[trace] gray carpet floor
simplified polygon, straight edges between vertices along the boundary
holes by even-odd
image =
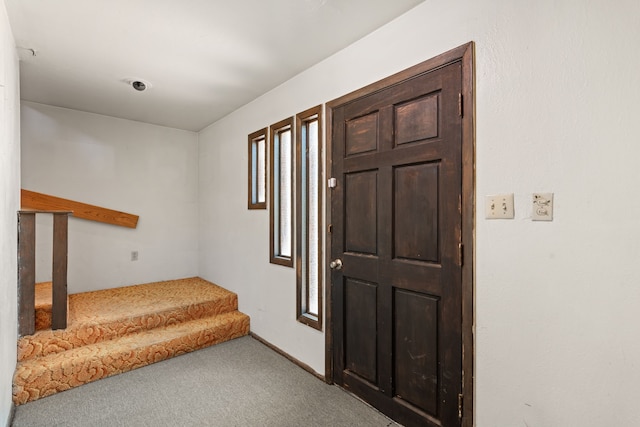
[[[324,383],[251,337],[244,337],[85,385],[16,407],[12,427],[62,426],[67,427],[110,426],[151,426],[155,427],[172,426],[398,426],[394,422],[341,389]]]

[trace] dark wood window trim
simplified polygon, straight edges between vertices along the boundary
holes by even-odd
[[[266,209],[267,205],[266,200],[267,196],[266,177],[267,140],[268,128],[265,128],[248,135],[248,209]],[[263,144],[264,153],[261,159],[259,153],[260,148],[260,144]],[[260,184],[262,184],[263,194],[260,194]]]
[[[293,116],[270,126],[270,174],[270,229],[270,262],[272,263],[289,267],[293,267],[293,223],[294,219],[293,168],[293,155],[294,139]],[[281,187],[280,174],[281,167],[280,158],[281,136],[286,132],[290,132],[290,139],[289,164],[285,166],[289,168],[290,189],[288,197],[291,209],[289,213],[290,223],[284,225],[280,216],[281,200],[280,191]],[[289,237],[288,248],[283,249],[281,244],[283,231],[288,230]]]
[[[322,215],[323,211],[322,196],[323,190],[322,171],[322,106],[319,105],[296,115],[296,248],[297,320],[320,331],[322,327],[323,307],[322,242]],[[309,243],[309,235],[313,233],[309,208],[310,184],[310,162],[314,162],[317,169],[316,186],[315,227],[317,245],[314,249]],[[310,123],[315,123],[317,130],[317,145],[312,159],[310,156],[308,132]],[[310,288],[312,275],[315,275],[317,302],[317,310],[310,302]],[[315,265],[315,271],[311,271],[313,265]]]

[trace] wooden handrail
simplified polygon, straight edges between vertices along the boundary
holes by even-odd
[[[21,191],[21,201],[22,209],[32,209],[48,211],[55,210],[72,211],[74,217],[106,223],[131,228],[136,228],[139,216],[84,203],[45,194],[23,189]]]
[[[35,334],[35,217],[37,213],[44,213],[53,214],[54,218],[53,225],[53,257],[52,280],[52,329],[63,329],[67,327],[67,268],[68,246],[68,218],[72,211],[55,211],[21,210],[18,214],[18,319],[18,331],[20,336]]]

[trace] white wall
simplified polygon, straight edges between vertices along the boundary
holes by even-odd
[[[28,102],[22,102],[22,188],[139,215],[138,228],[132,229],[73,218],[69,221],[68,289],[72,293],[197,275],[198,173],[196,133]],[[37,281],[51,280],[51,218],[38,221],[37,246]],[[131,251],[139,251],[139,261],[131,261]]]
[[[12,407],[12,380],[16,362],[17,320],[17,212],[19,208],[20,170],[20,128],[18,59],[13,38],[7,16],[4,2],[0,2],[0,426],[8,425]]]
[[[293,269],[268,264],[268,212],[246,210],[247,134],[319,103],[327,101],[472,40],[476,42],[476,163],[477,219],[475,271],[476,345],[476,425],[484,427],[531,426],[640,426],[635,400],[640,394],[640,293],[638,263],[640,256],[640,173],[637,164],[640,148],[636,124],[640,115],[640,55],[636,46],[640,36],[640,2],[632,0],[614,2],[570,0],[550,1],[459,0],[455,1],[427,1],[391,23],[214,124],[200,133],[200,275],[240,293],[240,307],[252,317],[252,330],[321,373],[324,369],[324,335],[295,322],[295,278]],[[482,216],[485,194],[515,192],[516,219],[487,221]],[[531,222],[529,209],[532,192],[555,192],[555,217],[552,223]]]

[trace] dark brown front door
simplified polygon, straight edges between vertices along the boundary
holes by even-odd
[[[331,104],[332,175],[338,183],[331,191],[331,258],[343,262],[331,271],[331,326],[333,381],[354,393],[404,425],[461,426],[459,402],[463,387],[462,342],[462,110],[462,61],[456,61],[387,87],[378,87],[342,104]]]

